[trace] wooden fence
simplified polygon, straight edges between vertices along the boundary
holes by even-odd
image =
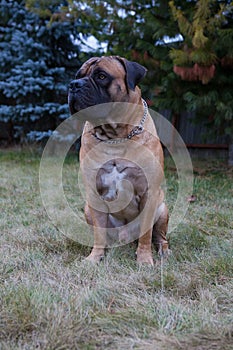
[[[166,110],[164,111],[160,111],[160,115],[161,114],[172,123],[179,133],[187,147],[191,155],[201,158],[216,158],[229,159],[229,154],[230,146],[226,136],[221,136],[211,137],[207,135],[211,132],[203,123],[194,124],[194,119],[195,113],[189,112],[184,112],[179,115],[175,116],[170,115],[172,111]]]

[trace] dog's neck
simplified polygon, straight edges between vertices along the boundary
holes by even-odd
[[[148,112],[148,108],[146,102],[142,100],[143,109],[142,110],[141,105],[130,106],[132,119],[131,117],[126,123],[122,122],[125,117],[121,115],[120,122],[116,122],[114,117],[114,122],[106,120],[107,123],[102,124],[92,128],[92,134],[97,140],[109,143],[115,143],[122,142],[131,138],[143,132],[144,130],[144,125]],[[143,114],[142,111],[143,110]]]
[[[98,140],[102,141],[106,141],[111,140],[117,138],[121,138],[126,137],[127,133],[126,132],[126,127],[128,130],[129,125],[122,124],[118,123],[108,123],[110,124],[105,124],[98,126],[93,129],[93,134]]]

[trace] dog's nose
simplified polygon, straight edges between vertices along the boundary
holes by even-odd
[[[74,80],[70,82],[69,87],[69,91],[72,92],[77,92],[78,89],[83,88],[81,87],[85,84],[84,83],[82,79],[77,79],[79,80]]]

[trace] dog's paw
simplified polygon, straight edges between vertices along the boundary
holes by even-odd
[[[103,260],[104,256],[104,250],[102,249],[93,249],[89,256],[85,258],[85,261],[88,261],[92,263],[97,264],[102,260]]]
[[[151,252],[143,251],[137,251],[137,263],[140,264],[145,264],[149,265],[154,266],[154,262],[153,259],[152,254]]]
[[[158,254],[160,258],[164,258],[166,259],[172,254],[172,250],[167,247],[164,249],[160,249],[158,252]]]

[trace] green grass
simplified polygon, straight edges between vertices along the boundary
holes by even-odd
[[[233,171],[222,162],[194,162],[194,193],[197,200],[191,204],[183,221],[169,237],[172,253],[171,257],[165,262],[160,262],[154,253],[156,264],[154,268],[144,266],[139,268],[135,261],[135,243],[125,246],[109,250],[104,261],[98,267],[83,261],[91,249],[66,237],[56,229],[48,218],[41,202],[38,180],[40,156],[32,152],[0,151],[1,180],[0,185],[0,201],[1,205],[0,220],[0,349],[44,349],[48,350],[75,349],[168,349],[229,350],[233,348],[233,317],[232,313],[233,291],[233,270],[232,247],[233,220],[232,216],[233,200]],[[73,195],[76,187],[77,160],[72,156],[64,165],[65,183],[65,190],[72,206],[77,210],[81,210],[80,203],[76,204]],[[171,209],[176,195],[177,181],[176,174],[170,161],[166,161],[167,202]]]

